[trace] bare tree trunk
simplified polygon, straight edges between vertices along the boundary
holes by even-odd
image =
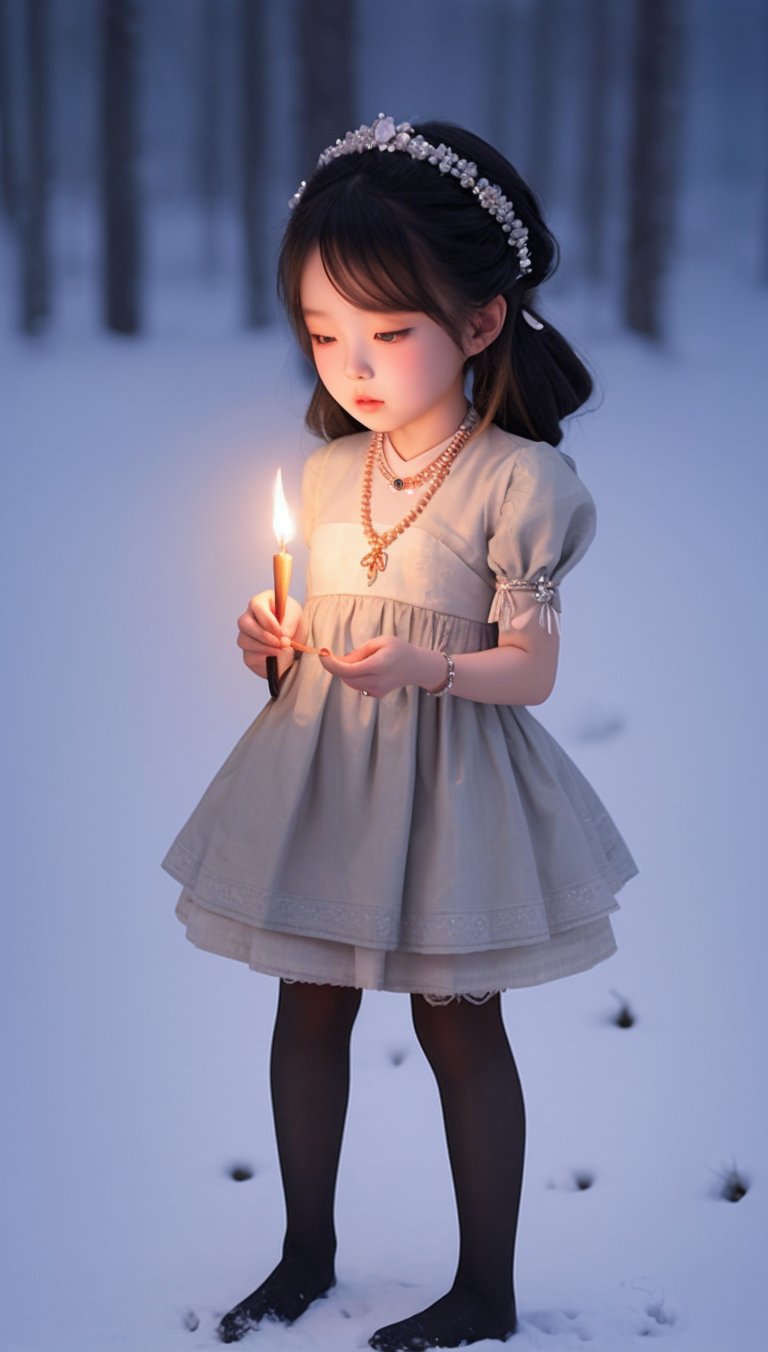
[[[761,285],[768,285],[768,156],[762,162],[762,247],[758,259],[758,280]],[[762,26],[763,66],[764,70],[768,57],[768,12],[764,12]],[[768,118],[768,90],[764,82],[762,90],[764,128]]]
[[[297,46],[299,58],[298,83],[300,98],[299,131],[299,164],[297,179],[306,178],[313,169],[322,150],[358,123],[354,59],[356,32],[356,0],[297,0]]]
[[[520,144],[519,131],[515,124],[516,96],[517,85],[522,66],[520,59],[520,20],[510,0],[493,0],[484,10],[486,29],[486,60],[488,108],[488,124],[492,131],[491,138],[501,151],[514,161],[515,155],[514,146]]]
[[[761,285],[768,285],[768,161],[763,165],[762,194],[763,201],[762,220],[762,247],[758,262],[758,280]]]
[[[43,330],[50,308],[50,279],[48,253],[48,192],[51,166],[48,109],[48,35],[49,17],[48,0],[28,0],[24,12],[24,52],[25,138],[19,214],[19,238],[21,259],[20,324],[23,332],[33,337]]]
[[[251,329],[270,323],[273,309],[268,296],[267,201],[269,128],[266,56],[266,0],[240,0],[240,82],[240,119],[241,207],[245,277],[245,325]]]
[[[557,56],[561,27],[565,19],[560,0],[536,0],[532,13],[531,56],[531,70],[529,90],[529,106],[531,110],[530,141],[530,156],[527,168],[536,192],[542,199],[545,207],[551,207],[555,194],[555,164],[556,132],[558,124]]]
[[[103,212],[103,313],[106,329],[123,334],[134,334],[140,331],[140,232],[137,152],[138,142],[138,47],[140,16],[140,0],[102,0],[102,190]]]
[[[12,82],[11,27],[8,0],[0,0],[0,208],[11,226],[16,227],[19,212],[18,151],[14,98],[14,87]]]
[[[218,213],[222,194],[221,136],[222,78],[222,25],[224,20],[218,0],[200,0],[199,26],[198,79],[195,86],[196,157],[195,172],[202,218],[201,254],[203,271],[209,275],[215,272],[219,259]]]
[[[633,120],[630,134],[629,179],[629,215],[623,303],[624,320],[629,329],[658,340],[662,335],[663,284],[668,271],[675,234],[680,182],[679,155],[682,131],[685,0],[636,0],[633,87]]]
[[[587,46],[584,70],[585,90],[583,133],[584,156],[579,187],[579,207],[583,236],[583,263],[585,276],[592,282],[599,282],[605,277],[605,232],[607,208],[608,112],[611,87],[611,71],[615,63],[615,44],[610,27],[611,13],[610,0],[587,0],[584,16],[585,37]]]

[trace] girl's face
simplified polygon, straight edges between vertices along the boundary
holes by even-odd
[[[318,377],[336,402],[367,428],[393,434],[393,445],[404,454],[416,455],[452,435],[465,415],[467,402],[464,392],[465,354],[436,322],[421,312],[382,312],[357,308],[335,289],[323,266],[317,247],[306,261],[301,284],[301,302],[305,323],[311,340]]]

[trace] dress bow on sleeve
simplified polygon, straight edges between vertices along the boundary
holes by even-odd
[[[542,569],[536,577],[528,581],[520,578],[498,580],[494,597],[488,617],[489,622],[497,622],[501,632],[508,632],[514,628],[522,628],[529,620],[535,608],[531,607],[517,614],[513,592],[531,592],[539,606],[539,623],[550,635],[554,624],[557,634],[561,634],[560,605],[558,588],[548,577],[546,570]]]

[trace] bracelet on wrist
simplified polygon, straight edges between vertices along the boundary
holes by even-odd
[[[447,669],[446,678],[442,686],[435,690],[426,690],[427,695],[433,697],[440,697],[449,692],[454,684],[455,676],[455,666],[453,658],[448,652],[443,651],[442,656],[446,659]]]

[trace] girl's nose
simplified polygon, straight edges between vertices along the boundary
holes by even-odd
[[[352,379],[368,379],[374,374],[370,358],[364,346],[359,346],[349,346],[346,353],[345,364],[345,374]]]

